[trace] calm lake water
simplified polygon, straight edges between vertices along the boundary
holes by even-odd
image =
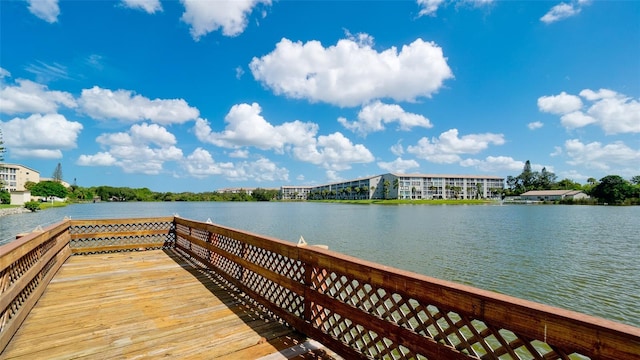
[[[214,223],[296,242],[302,234],[309,244],[326,244],[332,250],[410,271],[602,317],[640,327],[640,207],[567,206],[557,205],[443,205],[439,206],[411,205],[388,206],[315,203],[260,203],[212,202],[208,203],[106,203],[75,205],[33,213],[0,217],[0,241],[11,241],[16,233],[25,232],[60,221],[66,216],[74,219],[167,216],[177,214],[185,218],[204,221],[210,218]]]

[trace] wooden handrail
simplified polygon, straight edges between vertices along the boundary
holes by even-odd
[[[57,271],[70,255],[69,242],[70,238],[68,232],[69,220],[46,227],[42,232],[33,232],[15,241],[0,247],[0,352],[4,349],[33,307]]]
[[[503,358],[568,359],[573,355],[595,359],[636,359],[640,357],[640,328],[408,272],[311,246],[300,246],[277,239],[217,225],[173,217],[158,218],[91,220],[67,220],[0,247],[0,351],[4,348],[36,302],[55,273],[71,254],[173,248],[214,270],[231,285],[242,291],[294,328],[321,342],[346,358],[491,359]]]
[[[569,359],[572,353],[593,359],[637,359],[640,355],[640,328],[471,287],[428,277],[310,246],[302,247],[276,239],[240,231],[217,225],[176,218],[176,247],[221,274],[231,283],[298,329],[346,357],[377,358],[399,358],[420,357],[440,359],[499,358]]]

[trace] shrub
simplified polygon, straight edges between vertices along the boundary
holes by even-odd
[[[0,203],[5,204],[10,204],[11,202],[11,196],[9,192],[2,190],[4,191],[0,191]]]
[[[35,201],[29,201],[24,204],[24,207],[29,210],[33,212],[34,212],[40,209],[40,203]]]

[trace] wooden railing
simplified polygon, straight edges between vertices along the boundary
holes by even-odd
[[[310,246],[300,246],[272,238],[211,224],[170,217],[164,218],[108,220],[67,220],[0,247],[0,351],[4,348],[36,302],[57,270],[71,254],[81,254],[167,248],[181,252],[213,270],[231,286],[241,291],[283,321],[347,358],[424,359],[601,359],[638,359],[640,355],[640,328],[614,322],[407,272]]]

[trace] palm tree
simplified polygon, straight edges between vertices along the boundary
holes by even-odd
[[[387,180],[386,179],[383,183],[384,200],[388,198],[390,182]]]

